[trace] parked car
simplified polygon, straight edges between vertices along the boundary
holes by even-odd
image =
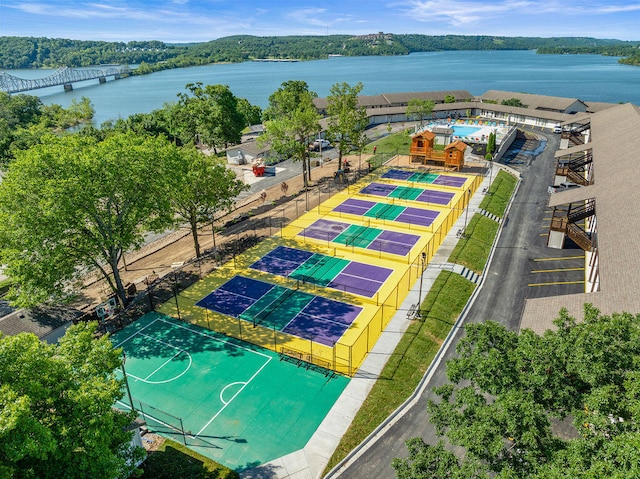
[[[553,132],[556,133],[562,133],[562,127],[560,125],[556,125],[555,127],[554,125]]]
[[[311,146],[312,151],[317,151],[321,149],[325,149],[329,147],[330,146],[330,142],[328,140],[324,139],[316,139]]]

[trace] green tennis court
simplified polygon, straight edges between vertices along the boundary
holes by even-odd
[[[355,225],[350,225],[345,231],[333,239],[334,242],[345,244],[347,246],[352,246],[364,248],[368,247],[383,231],[383,230],[377,228]]]
[[[239,317],[251,322],[256,326],[265,322],[271,327],[279,331],[283,330],[305,307],[315,296],[311,294],[284,287],[275,284],[272,289],[241,313]]]
[[[434,182],[440,175],[432,173],[423,173],[418,172],[414,173],[410,176],[409,181],[416,182],[424,183],[428,183],[430,184]]]
[[[352,261],[337,257],[333,257],[321,254],[315,254],[293,271],[289,277],[307,282],[311,281],[317,285],[328,286]]]
[[[112,336],[114,346],[123,349],[126,356],[125,364],[133,405],[146,419],[149,429],[170,437],[225,465],[238,471],[261,464],[303,448],[348,383],[348,378],[326,374],[281,360],[276,353],[155,313],[150,313]],[[128,409],[129,400],[126,394],[117,406]]]
[[[391,192],[387,195],[392,198],[411,200],[416,200],[425,190],[421,188],[409,187],[402,186],[398,187]]]
[[[392,221],[396,219],[400,214],[404,212],[406,208],[402,206],[392,204],[380,203],[376,203],[373,207],[364,214],[364,216],[369,217],[373,217],[377,219],[391,220]]]

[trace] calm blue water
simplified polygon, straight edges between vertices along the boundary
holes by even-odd
[[[46,104],[57,103],[67,107],[73,98],[89,97],[96,110],[95,123],[161,108],[165,103],[176,101],[178,92],[184,92],[186,83],[227,84],[236,96],[246,98],[253,104],[266,108],[269,96],[286,80],[303,80],[321,97],[327,96],[332,85],[343,81],[353,85],[361,81],[364,85],[363,95],[398,92],[454,90],[466,90],[475,95],[480,95],[491,89],[549,95],[612,103],[631,102],[640,106],[640,67],[617,64],[617,58],[594,55],[538,55],[531,51],[463,51],[418,53],[405,56],[375,57],[335,57],[324,60],[286,63],[252,62],[237,64],[222,64],[171,70],[99,84],[95,81],[74,85],[74,92],[64,93],[61,86],[30,93],[39,95]],[[20,70],[8,72],[23,78],[43,77],[53,72]]]
[[[455,136],[464,137],[469,136],[481,130],[482,129],[478,127],[460,126],[455,125],[451,127],[454,129],[454,134]]]

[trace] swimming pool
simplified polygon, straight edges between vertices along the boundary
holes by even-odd
[[[454,125],[451,127],[454,131],[453,135],[462,138],[468,136],[472,136],[483,128],[479,127],[475,127],[458,125]]]

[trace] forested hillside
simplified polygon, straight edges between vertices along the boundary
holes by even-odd
[[[440,36],[405,34],[376,33],[371,35],[283,36],[262,37],[243,35],[226,37],[203,43],[179,45],[170,45],[159,41],[117,42],[89,41],[26,37],[0,37],[0,68],[8,69],[25,68],[54,68],[62,66],[83,67],[107,63],[139,64],[138,74],[150,73],[157,70],[207,64],[219,62],[239,62],[258,59],[270,59],[309,60],[325,58],[330,55],[358,56],[373,55],[405,55],[413,52],[459,50],[537,50],[541,53],[593,53],[637,58],[640,42],[629,42],[581,37],[557,37],[551,38],[448,35]],[[636,61],[620,60],[631,64]]]
[[[137,64],[143,61],[150,62],[158,62],[172,58],[186,51],[186,47],[172,47],[158,41],[132,42],[125,43],[121,42],[85,41],[55,38],[13,37],[0,37],[0,68],[10,69],[23,68],[53,68],[63,66],[77,67],[111,63],[128,64]]]

